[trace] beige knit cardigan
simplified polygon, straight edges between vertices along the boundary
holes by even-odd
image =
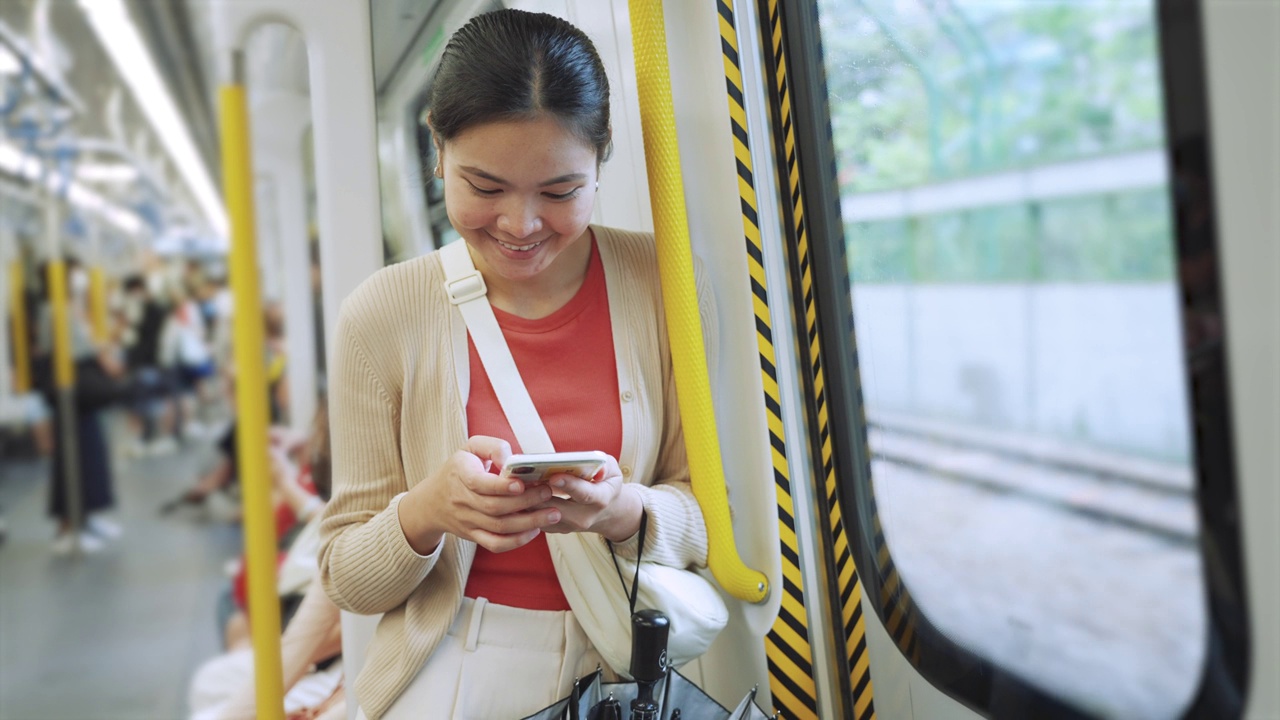
[[[409,488],[438,470],[465,442],[469,367],[465,324],[448,300],[437,252],[380,270],[364,282],[343,302],[334,340],[329,392],[335,488],[322,522],[321,579],[337,606],[359,614],[383,613],[355,686],[360,705],[370,720],[379,719],[418,672],[446,632],[460,606],[476,545],[448,534],[431,556],[418,555],[408,544],[398,520],[398,501]],[[653,237],[649,234],[593,226],[606,278],[622,415],[621,465],[626,481],[638,483],[649,522],[644,559],[679,567],[705,567],[707,550],[705,525],[691,490],[674,386]],[[699,276],[700,307],[708,351],[714,368],[716,328],[711,293]],[[620,555],[635,557],[636,540],[614,546]]]

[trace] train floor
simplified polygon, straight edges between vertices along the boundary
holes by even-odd
[[[28,720],[128,720],[181,718],[187,715],[187,684],[198,665],[221,650],[215,607],[228,581],[224,567],[241,552],[240,527],[226,517],[186,510],[161,517],[158,505],[183,491],[214,458],[211,440],[191,442],[170,455],[129,459],[116,450],[129,444],[124,418],[109,414],[104,419],[113,450],[115,507],[108,515],[124,532],[97,552],[74,557],[53,552],[55,525],[47,515],[49,461],[29,454],[0,453],[0,507],[7,524],[7,536],[0,548],[0,717]]]

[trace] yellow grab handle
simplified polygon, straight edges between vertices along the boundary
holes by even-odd
[[[669,73],[662,0],[629,0],[629,6],[648,178],[668,332],[693,489],[706,523],[709,543],[708,564],[716,580],[732,597],[751,602],[762,602],[768,595],[768,579],[764,574],[746,566],[739,557],[734,538],[708,376],[692,259]]]
[[[11,339],[13,358],[15,366],[13,384],[15,394],[24,394],[30,391],[32,386],[30,351],[25,289],[25,276],[21,260],[14,260],[9,267],[10,279]]]
[[[94,340],[99,343],[106,343],[109,339],[109,329],[105,272],[102,268],[96,266],[90,269],[89,277],[90,281],[89,292],[90,314]]]
[[[47,268],[48,296],[52,312],[53,328],[53,358],[54,384],[57,389],[64,390],[72,388],[75,382],[74,369],[71,348],[71,333],[68,300],[67,281],[65,264],[60,258],[49,262]]]
[[[232,84],[221,87],[220,98],[224,188],[231,230],[230,277],[234,303],[233,355],[237,374],[236,394],[238,465],[243,491],[245,543],[247,562],[248,599],[253,643],[257,717],[267,720],[284,720],[283,689],[280,640],[281,635],[276,573],[276,537],[267,452],[268,420],[264,343],[256,248],[250,142],[244,85]],[[241,55],[237,53],[237,70]]]

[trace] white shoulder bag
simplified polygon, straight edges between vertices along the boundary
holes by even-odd
[[[669,617],[668,664],[676,668],[704,653],[728,621],[728,611],[718,591],[708,580],[691,570],[616,557],[602,537],[589,533],[546,534],[559,581],[579,624],[613,671],[628,677],[631,652],[631,613],[637,608],[659,609]],[[483,278],[475,269],[464,241],[458,240],[440,249],[450,300],[461,313],[500,404],[524,453],[554,453],[554,448],[524,384],[489,303]],[[643,517],[639,537],[642,558],[647,515]],[[632,577],[629,590],[623,576]]]

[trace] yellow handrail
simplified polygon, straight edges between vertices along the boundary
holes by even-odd
[[[94,340],[99,343],[106,343],[109,339],[109,331],[106,284],[106,278],[104,270],[100,267],[94,265],[89,272],[89,306]]]
[[[54,385],[59,390],[71,390],[75,382],[74,366],[71,349],[71,329],[68,302],[67,279],[65,263],[60,259],[54,259],[47,264],[48,297],[52,314],[53,327],[52,348],[53,355]],[[63,422],[71,422],[65,418]]]
[[[25,276],[21,260],[14,260],[9,267],[10,277],[11,340],[14,365],[13,389],[16,394],[24,394],[31,390],[32,384],[30,351],[25,288]]]
[[[716,580],[732,597],[759,603],[768,598],[768,577],[744,565],[736,549],[708,376],[692,259],[669,73],[662,0],[629,0],[629,6],[649,187],[667,323],[683,428],[687,447],[693,489],[706,523],[709,543],[708,564]]]
[[[235,53],[236,80],[220,89],[220,120],[222,135],[224,189],[231,229],[230,277],[234,303],[234,360],[236,371],[236,432],[239,475],[242,483],[249,608],[253,643],[257,716],[266,720],[283,720],[283,686],[280,640],[280,620],[276,573],[276,533],[271,505],[267,447],[268,417],[263,326],[257,262],[249,127],[242,71],[242,53]]]

